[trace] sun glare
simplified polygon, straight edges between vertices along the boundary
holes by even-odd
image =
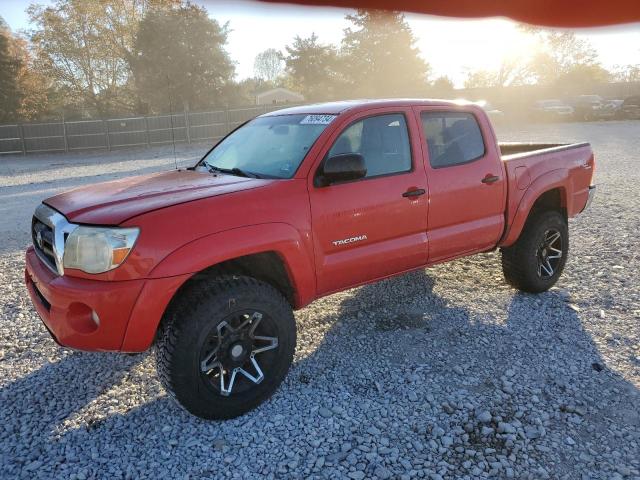
[[[417,44],[424,56],[429,58],[435,76],[446,75],[450,77],[460,87],[468,71],[500,69],[501,63],[532,55],[537,47],[537,43],[534,37],[520,30],[517,23],[506,19],[465,20],[449,19],[413,15],[407,17],[418,40]]]

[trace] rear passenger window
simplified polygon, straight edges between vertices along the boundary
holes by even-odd
[[[469,113],[445,112],[423,112],[421,116],[423,129],[427,143],[430,164],[434,169],[462,164],[470,162],[483,156],[485,152],[485,148],[481,131],[475,117]]]
[[[371,177],[407,171],[411,170],[411,154],[406,122],[403,114],[391,114],[370,117],[356,122],[347,127],[337,139],[327,155],[330,156],[348,153],[357,153],[363,156],[367,170],[367,177]]]

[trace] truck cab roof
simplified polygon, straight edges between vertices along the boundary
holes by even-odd
[[[327,102],[287,108],[278,110],[260,115],[264,116],[290,115],[297,114],[331,114],[336,115],[351,110],[362,108],[373,108],[395,106],[401,107],[410,106],[446,106],[457,107],[467,105],[477,105],[471,101],[460,100],[452,101],[448,100],[432,99],[403,99],[364,99]]]

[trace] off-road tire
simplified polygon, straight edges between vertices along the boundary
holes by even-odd
[[[296,343],[296,326],[291,306],[280,292],[270,285],[247,276],[223,276],[207,282],[199,281],[188,286],[179,292],[178,297],[173,300],[163,318],[156,338],[155,351],[157,371],[162,384],[168,393],[172,396],[190,413],[205,419],[227,419],[239,416],[253,409],[269,398],[283,381],[292,362]],[[266,313],[276,327],[278,343],[272,368],[264,372],[264,379],[248,391],[224,396],[214,393],[203,377],[200,368],[200,354],[209,331],[235,312],[254,309]]]
[[[539,293],[547,290],[555,284],[562,273],[568,256],[569,247],[568,226],[565,218],[559,211],[544,211],[533,213],[527,221],[519,238],[512,246],[501,249],[502,265],[503,272],[506,282],[512,286],[522,291],[532,293]],[[550,230],[556,230],[561,234],[562,247],[562,256],[552,275],[547,277],[539,276],[538,271],[538,249],[544,239],[545,233]]]

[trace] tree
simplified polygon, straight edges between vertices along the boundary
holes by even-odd
[[[257,93],[273,88],[273,84],[264,82],[263,80],[254,77],[251,77],[240,80],[235,86],[236,98],[229,104],[240,105],[244,105],[244,106],[255,103]]]
[[[545,41],[546,45],[546,50],[549,62],[547,67],[552,66],[560,76],[568,73],[576,67],[574,66],[595,65],[599,64],[597,53],[588,41],[579,39],[571,32],[552,32],[547,32]],[[548,75],[549,71],[543,71],[543,73]]]
[[[467,73],[467,77],[464,82],[465,88],[487,88],[496,86],[496,73],[488,70],[482,69],[481,70],[471,71]]]
[[[617,66],[613,74],[615,81],[620,82],[640,82],[640,63],[635,65]]]
[[[514,86],[527,84],[532,82],[531,68],[528,61],[519,57],[510,57],[502,60],[498,69],[494,70],[479,69],[475,71],[469,72],[465,84],[465,88],[480,88],[510,86]]]
[[[139,21],[148,10],[175,8],[179,0],[98,0],[87,2],[80,0],[57,0],[52,6],[31,5],[27,11],[31,21],[36,27],[31,33],[30,37],[36,56],[33,62],[40,72],[55,83],[56,89],[66,98],[81,104],[90,112],[102,116],[135,109],[135,101],[133,97],[130,64],[133,44]]]
[[[22,36],[14,35],[2,17],[0,17],[0,121],[9,121],[30,120],[39,117],[47,108],[49,99],[48,94],[49,81],[33,69],[33,64],[26,40]]]
[[[447,76],[439,76],[433,83],[430,90],[432,91],[434,96],[438,97],[445,98],[452,96],[454,92],[454,84],[452,80]]]
[[[600,64],[584,65],[575,65],[556,79],[555,84],[566,92],[575,92],[590,93],[593,85],[611,82],[612,75],[604,68]]]
[[[10,46],[10,33],[7,29],[0,31],[0,122],[12,122],[17,119],[21,98],[18,83],[18,78],[19,72],[22,66],[20,60],[12,54]]]
[[[597,52],[587,40],[580,39],[572,32],[561,32],[541,29],[537,27],[521,26],[522,30],[538,37],[539,48],[529,63],[529,70],[531,75],[537,83],[549,85],[577,80],[581,83],[592,83],[604,80],[608,75],[599,62]]]
[[[254,64],[254,72],[256,77],[266,82],[274,83],[283,73],[283,56],[281,52],[273,48],[270,48],[258,54],[255,59]]]
[[[396,12],[372,11],[358,9],[355,14],[345,16],[354,25],[346,29],[342,44],[342,51],[348,67],[345,71],[353,94],[362,97],[403,96],[422,94],[429,79],[430,67],[420,56],[420,52],[415,45],[415,38],[402,13]]]
[[[135,44],[135,56],[132,64],[138,92],[154,111],[166,110],[170,98],[180,109],[184,106],[189,108],[222,106],[227,103],[228,89],[233,87],[235,67],[225,49],[229,30],[227,25],[222,26],[216,21],[209,18],[205,9],[198,6],[188,4],[168,12],[150,11],[141,23]]]
[[[291,88],[303,94],[307,100],[316,101],[327,100],[336,98],[343,86],[339,72],[341,63],[337,50],[334,46],[320,43],[316,34],[312,33],[310,37],[304,38],[296,36],[292,44],[286,47],[287,56],[285,58],[286,70]]]
[[[563,91],[580,90],[596,83],[606,82],[610,80],[610,74],[599,63],[596,51],[587,41],[580,39],[570,32],[557,32],[529,26],[521,25],[520,30],[538,38],[538,46],[529,57],[515,57],[505,58],[497,70],[480,70],[469,73],[465,83],[466,88],[494,87],[522,85],[535,83],[559,87]]]
[[[19,62],[19,66],[17,74],[17,82],[20,95],[18,111],[18,117],[22,120],[32,120],[37,119],[49,110],[51,91],[50,93],[51,82],[34,67],[33,57],[29,50],[27,41],[23,38],[15,35],[11,40],[10,47],[12,54]]]

